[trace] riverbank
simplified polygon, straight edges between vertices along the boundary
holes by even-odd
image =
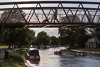
[[[0,50],[0,65],[6,61],[2,58],[5,56],[5,50],[3,49],[4,50]],[[9,54],[15,51],[16,50],[12,50],[10,49],[6,51],[10,52],[9,53]]]
[[[9,67],[7,66],[12,67],[28,67],[24,64],[23,55],[25,52],[26,51],[24,51],[20,49],[21,50],[17,50],[11,53],[10,52],[9,60],[3,63],[3,65],[2,63],[0,67]]]
[[[87,48],[79,48],[75,49],[70,49],[70,51],[79,52],[81,52],[93,54],[99,54],[100,56],[100,49]]]

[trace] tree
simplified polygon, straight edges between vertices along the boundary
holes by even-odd
[[[4,34],[3,34],[5,30],[3,27],[1,28],[0,29],[0,45],[2,43]]]
[[[25,45],[23,46],[27,45],[27,46],[32,44],[33,40],[33,34],[32,34],[30,29],[26,28],[10,28],[6,29],[6,30],[4,34],[4,43],[8,45],[9,45],[9,49],[11,45],[15,45],[20,46]]]
[[[50,45],[58,45],[59,43],[58,38],[55,37],[55,36],[51,36],[53,37],[50,37]]]
[[[50,40],[48,39],[50,39],[46,32],[42,31],[40,32],[39,32],[37,36],[37,40],[39,45],[43,44],[44,46],[48,45]]]
[[[35,31],[31,30],[31,32],[33,35],[34,38],[35,36]]]
[[[20,45],[27,45],[27,46],[32,44],[32,43],[34,39],[34,38],[33,34],[32,34],[30,29],[26,28],[19,28],[17,33],[16,34],[17,40],[18,40],[17,44]]]
[[[7,28],[7,29],[6,28],[4,33],[4,41],[6,44],[9,44],[9,47],[10,47],[10,45],[12,45],[12,44],[23,44],[24,41],[24,44],[29,44],[29,41],[31,41],[31,40],[34,35],[32,37],[30,33],[28,33],[28,32],[31,32],[28,29],[24,29],[24,28],[23,29],[18,29],[18,28]],[[3,23],[4,22],[5,23],[7,21],[7,23],[22,23],[25,22],[25,16],[26,16],[25,12],[23,12],[21,9],[20,11],[18,9],[14,9],[14,10],[6,10],[1,14],[1,18]],[[24,35],[25,34],[25,36],[27,35],[27,37],[23,37]],[[23,42],[19,41],[22,40]],[[20,34],[19,34],[19,31],[20,31]],[[25,30],[23,31],[23,30]],[[24,32],[22,33],[22,32]],[[26,38],[24,39],[24,38]],[[28,40],[30,40],[28,41]],[[28,31],[28,32],[27,31]],[[24,33],[25,32],[25,33]],[[17,37],[18,36],[18,37]],[[22,38],[23,38],[23,39]],[[26,41],[25,40],[26,40]],[[27,41],[28,41],[28,42]]]
[[[59,35],[60,33],[59,41],[60,39],[60,44],[65,45],[67,44],[68,45],[71,47],[75,47],[73,46],[77,44],[79,47],[84,47],[86,42],[89,38],[88,34],[87,36],[86,34],[86,30],[83,28],[75,28],[77,29],[73,28],[66,28],[64,29],[59,29]]]
[[[71,37],[74,32],[75,28],[62,28],[64,29],[59,28],[59,32],[58,33],[60,34],[59,41],[60,39],[60,44],[65,45],[67,44],[71,46],[72,48],[74,45],[74,41],[76,41],[72,38]],[[80,20],[78,16],[73,15],[68,15],[68,18],[67,17],[63,17],[61,18],[61,22],[65,23],[69,23],[69,21],[70,19],[70,22],[80,22]],[[74,17],[75,16],[75,17],[74,21],[72,20]],[[69,20],[68,19],[69,18]]]
[[[60,39],[60,44],[63,45],[71,45],[69,46],[73,47],[73,42],[71,38],[71,36],[73,33],[75,29],[73,28],[62,28],[64,29],[60,28],[59,27],[59,32],[58,33],[60,34],[59,41]]]
[[[75,40],[77,39],[75,38],[77,38],[79,34],[84,34],[82,35],[86,34],[86,32],[84,28],[76,28],[78,29],[74,30],[73,34],[71,36],[72,39]]]
[[[60,37],[64,37],[67,36],[67,31],[64,27],[63,29],[61,28],[58,29],[58,34],[60,34]]]
[[[89,37],[90,36],[88,36],[84,34],[79,34],[77,38],[76,39],[76,40],[78,47],[83,48],[85,48],[85,44]]]
[[[4,33],[4,38],[3,36],[4,40],[4,43],[8,45],[9,45],[9,49],[11,45],[15,44],[16,40],[15,42],[16,33],[16,29],[14,28],[9,29],[11,28],[7,28]]]
[[[88,37],[90,36],[86,35],[86,31],[85,28],[77,28],[71,36],[72,40],[75,40],[73,41],[75,45],[76,43],[78,46],[79,47],[85,47],[85,45],[86,41],[90,38]]]

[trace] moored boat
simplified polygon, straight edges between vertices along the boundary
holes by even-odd
[[[26,50],[25,56],[27,59],[28,60],[39,61],[40,59],[39,50],[35,48],[28,48],[30,49]]]

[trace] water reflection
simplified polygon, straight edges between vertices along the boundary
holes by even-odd
[[[82,53],[78,53],[80,54],[73,52],[65,51],[64,50],[62,55],[54,55],[54,51],[59,51],[60,49],[64,49],[64,47],[59,47],[61,48],[54,48],[39,50],[40,54],[40,62],[39,63],[35,63],[31,62],[29,62],[34,64],[32,65],[36,65],[31,67],[37,67],[35,66],[40,67],[100,67],[100,57],[99,56],[95,56],[90,54]]]
[[[32,61],[26,60],[27,62],[30,66],[31,67],[39,67],[39,65],[40,61]]]
[[[40,61],[30,61],[31,64],[36,64],[34,65],[39,66]]]

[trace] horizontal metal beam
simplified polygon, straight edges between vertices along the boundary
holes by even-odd
[[[84,27],[82,26],[91,27],[100,27],[100,24],[96,23],[0,23],[0,27],[4,26],[4,28],[14,28],[27,27],[45,27],[43,26],[50,27],[63,27],[65,24],[65,27],[70,27],[68,26],[73,27]]]
[[[4,5],[15,4],[30,4],[43,3],[67,3],[78,4],[82,3],[80,4],[100,4],[100,2],[92,2],[80,1],[22,1],[20,2],[1,2],[0,5]]]
[[[67,9],[76,9],[78,8],[76,7],[62,7],[64,8],[60,7],[22,7],[18,8],[13,8],[14,9],[22,9],[26,10],[33,9],[38,9],[36,10],[41,9],[64,9],[62,8]],[[77,9],[82,9],[93,10],[100,10],[100,8],[84,8],[81,7]],[[0,11],[8,10],[12,10],[12,8],[5,8],[1,8]]]

